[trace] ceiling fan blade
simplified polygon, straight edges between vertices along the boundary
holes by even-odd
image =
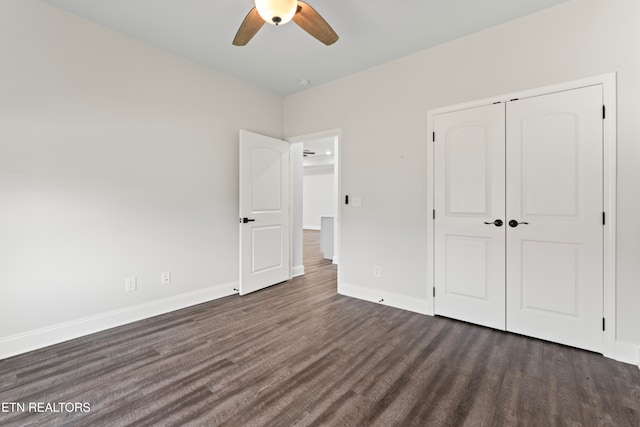
[[[305,2],[298,0],[298,8],[296,13],[293,18],[293,21],[304,30],[312,36],[326,45],[330,45],[336,42],[339,38],[335,32],[319,13]]]
[[[265,22],[258,13],[257,9],[254,6],[249,12],[243,21],[238,30],[232,43],[233,45],[238,46],[245,46],[262,27]]]

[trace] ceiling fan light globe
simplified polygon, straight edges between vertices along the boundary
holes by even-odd
[[[297,10],[297,0],[255,0],[256,9],[264,21],[273,25],[280,25],[289,22],[295,14]]]

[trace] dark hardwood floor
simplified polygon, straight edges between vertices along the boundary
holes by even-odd
[[[0,361],[0,403],[22,402],[89,402],[90,412],[41,413],[16,410],[0,413],[0,425],[67,426],[181,426],[185,425],[270,426],[640,426],[640,370],[635,366],[616,362],[596,354],[442,318],[425,316],[336,295],[336,268],[320,256],[318,232],[306,232],[305,237],[305,276],[247,296],[224,298]]]

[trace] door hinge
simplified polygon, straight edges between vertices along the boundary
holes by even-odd
[[[435,209],[433,209],[432,216],[435,221],[436,218],[436,213]]]
[[[605,319],[603,316],[602,321],[602,330],[605,331]]]
[[[602,224],[605,225],[606,223],[606,216],[605,212],[602,212]]]
[[[436,290],[434,285],[433,290],[433,297],[437,296],[436,295]]]
[[[605,119],[606,117],[606,107],[604,104],[602,107],[602,118]]]
[[[433,132],[432,135],[432,141],[435,142],[435,132]]]

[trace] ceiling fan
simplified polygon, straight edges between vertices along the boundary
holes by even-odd
[[[255,0],[256,6],[251,9],[240,26],[233,41],[233,45],[238,46],[243,46],[247,44],[266,22],[274,25],[278,25],[286,23],[292,20],[305,31],[318,40],[326,45],[330,45],[336,42],[339,37],[331,27],[318,12],[306,3],[298,0]]]

